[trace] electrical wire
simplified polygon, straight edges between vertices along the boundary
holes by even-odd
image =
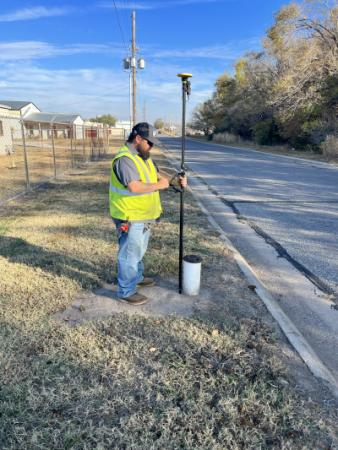
[[[127,52],[128,52],[128,46],[127,46],[124,34],[123,29],[121,24],[119,15],[115,0],[113,0],[113,3],[115,8],[116,16],[119,28],[120,28],[121,35],[124,47],[125,47]]]
[[[128,12],[132,10],[131,9],[130,5],[129,5],[127,0],[123,0],[124,20],[125,23],[126,19],[126,14],[127,10]],[[128,50],[130,50],[130,44],[128,41]],[[129,19],[129,14],[128,16],[128,21]]]

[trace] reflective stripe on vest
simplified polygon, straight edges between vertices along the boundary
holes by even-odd
[[[148,194],[140,193],[135,193],[131,192],[127,189],[121,189],[114,186],[110,182],[110,191],[115,192],[122,195],[131,196],[139,196],[146,195]]]

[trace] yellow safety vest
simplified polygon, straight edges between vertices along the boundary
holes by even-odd
[[[159,193],[158,191],[146,194],[132,193],[119,182],[114,171],[114,165],[116,160],[122,157],[128,157],[134,162],[139,174],[140,180],[145,183],[155,183],[158,181],[156,169],[150,157],[146,162],[139,156],[131,152],[127,146],[122,146],[112,162],[112,166],[109,195],[110,211],[111,216],[116,219],[132,221],[144,221],[157,219],[161,214],[162,210]]]

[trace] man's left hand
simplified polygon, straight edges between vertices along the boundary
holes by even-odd
[[[179,181],[182,188],[186,188],[188,183],[187,180],[187,176],[185,175],[183,176],[179,176]]]

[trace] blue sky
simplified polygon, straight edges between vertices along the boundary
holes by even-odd
[[[181,111],[181,99],[180,82],[175,74],[182,72],[192,72],[192,93],[188,107],[189,115],[196,105],[210,96],[217,77],[225,71],[231,72],[235,60],[246,52],[259,49],[265,32],[273,22],[273,14],[288,2],[277,0],[206,0],[138,1],[116,0],[119,22],[113,1],[107,0],[82,1],[78,0],[52,1],[2,0],[0,11],[0,98],[5,99],[32,101],[43,110],[55,112],[78,112],[85,118],[106,113],[110,113],[122,120],[129,120],[129,75],[122,67],[122,59],[129,54],[131,35],[131,11],[136,10],[136,38],[140,56],[146,60],[146,69],[138,72],[138,95],[137,108],[138,120],[154,121],[158,117],[179,123]]]

